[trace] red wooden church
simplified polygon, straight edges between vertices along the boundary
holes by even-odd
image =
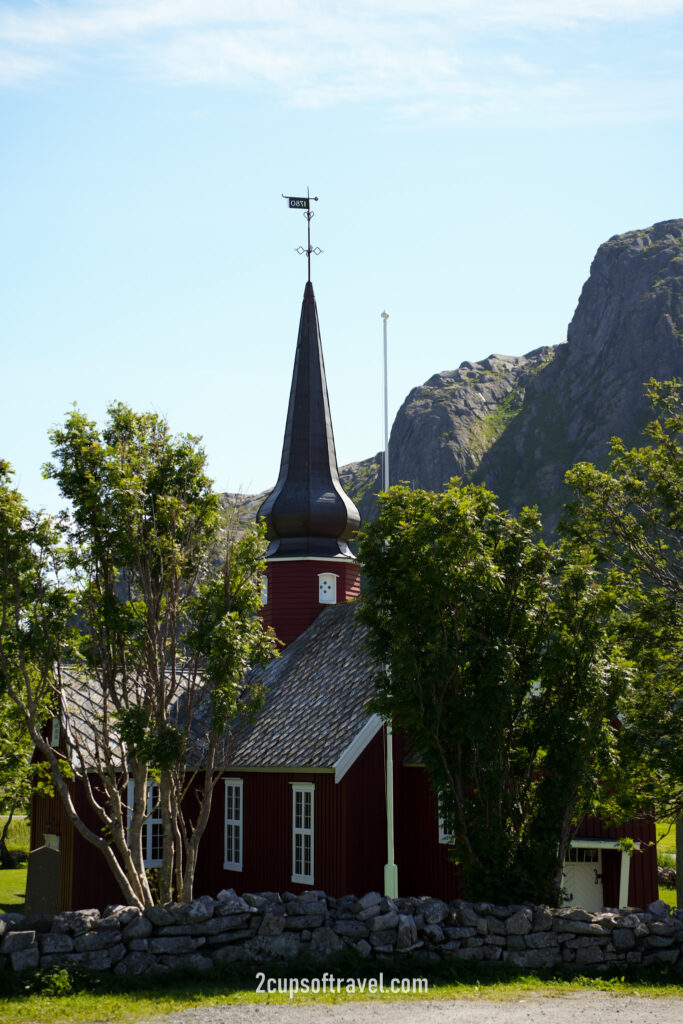
[[[352,601],[360,592],[359,568],[348,544],[361,519],[339,480],[315,298],[310,280],[304,294],[279,478],[259,512],[269,527],[263,617],[286,646],[281,656],[264,669],[265,707],[253,725],[240,728],[232,741],[230,759],[200,851],[194,892],[215,894],[226,886],[241,891],[321,889],[333,896],[383,889],[387,859],[386,730],[380,718],[366,711],[377,669],[364,648],[365,628],[356,621]],[[616,829],[585,819],[571,845],[565,884],[576,902],[594,909],[603,906],[645,905],[658,896],[653,824],[635,821]],[[393,737],[394,828],[398,891],[389,895],[429,895],[449,899],[460,896],[457,872],[449,860],[448,838],[440,828],[436,804],[423,768],[412,762],[400,738]],[[96,907],[122,898],[99,853],[73,832],[58,802],[36,797],[32,825],[32,846],[58,842],[62,851],[62,908]],[[147,822],[148,865],[158,863],[160,821]],[[620,850],[618,839],[626,834],[641,843],[641,851],[631,858]]]

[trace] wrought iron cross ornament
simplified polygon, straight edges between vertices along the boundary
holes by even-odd
[[[319,255],[323,253],[322,249],[311,246],[311,241],[310,222],[315,213],[310,209],[310,201],[318,201],[318,197],[311,197],[309,188],[307,190],[307,196],[303,197],[281,196],[287,199],[289,208],[302,210],[307,221],[307,248],[300,246],[295,249],[296,253],[307,255],[308,273],[308,279],[309,283],[311,279],[311,254]]]

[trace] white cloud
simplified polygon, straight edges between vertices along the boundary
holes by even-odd
[[[587,98],[596,89],[606,110],[610,105],[610,78],[578,64],[571,71],[559,70],[563,42],[580,37],[586,26],[625,28],[644,21],[649,32],[656,20],[683,12],[683,0],[482,0],[188,0],[71,0],[63,3],[47,2],[0,8],[0,45],[8,54],[0,78],[6,85],[73,67],[81,58],[96,56],[98,67],[133,68],[135,73],[183,83],[215,83],[243,89],[274,89],[281,102],[307,107],[366,101],[387,102],[403,115],[439,109],[450,117],[505,115],[525,107],[539,111],[569,104],[568,96],[587,101],[577,106],[597,111]],[[640,88],[641,103],[649,90]]]

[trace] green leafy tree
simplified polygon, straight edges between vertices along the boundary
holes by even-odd
[[[154,900],[144,865],[143,830],[149,818],[148,791],[152,782],[162,822],[163,850],[158,897],[191,899],[199,845],[208,821],[213,793],[228,754],[231,719],[256,713],[262,697],[257,686],[244,687],[245,666],[267,661],[275,651],[275,640],[258,619],[262,545],[254,535],[233,536],[205,471],[205,455],[196,437],[171,435],[164,420],[154,414],[137,414],[122,404],[114,404],[103,430],[75,409],[62,428],[52,431],[53,462],[45,467],[71,505],[59,528],[40,520],[47,537],[42,558],[33,535],[38,526],[5,480],[4,500],[14,508],[14,519],[0,536],[7,571],[2,578],[3,626],[0,636],[0,662],[10,695],[21,709],[35,745],[50,765],[53,782],[77,831],[102,851],[128,902],[143,907]],[[36,702],[47,697],[68,721],[69,759],[84,786],[89,812],[99,824],[94,829],[79,815],[65,771],[66,758],[43,738]],[[33,617],[43,646],[17,642]],[[34,602],[36,590],[48,598],[47,615]]]
[[[629,592],[622,623],[622,641],[636,668],[623,705],[623,727],[620,731],[621,770],[615,784],[615,794],[625,813],[647,803],[665,820],[677,819],[678,906],[683,906],[683,393],[679,381],[659,382],[651,380],[647,389],[658,415],[645,430],[650,443],[628,450],[619,438],[612,441],[610,466],[603,472],[587,462],[576,465],[566,476],[576,498],[567,508],[563,532],[591,546],[606,569],[619,566],[629,576]]]
[[[573,825],[595,797],[603,763],[611,758],[614,740],[611,718],[628,674],[612,647],[612,620],[619,593],[619,576],[599,583],[590,558],[579,552],[548,547],[540,538],[540,521],[536,511],[525,509],[518,519],[500,511],[488,489],[454,484],[442,495],[397,486],[380,496],[380,516],[361,534],[360,551],[365,577],[360,616],[370,627],[370,650],[385,667],[378,680],[374,709],[407,731],[408,742],[419,750],[437,796],[468,897],[510,902],[527,899],[556,903],[560,896],[563,860]]]

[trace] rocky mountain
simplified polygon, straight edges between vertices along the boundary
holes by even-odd
[[[538,504],[549,533],[555,528],[567,495],[563,482],[565,470],[578,461],[606,463],[610,437],[620,436],[630,445],[641,443],[641,430],[652,414],[642,386],[652,377],[660,380],[683,375],[683,220],[671,220],[613,237],[598,248],[564,344],[539,348],[523,356],[493,355],[479,363],[464,362],[457,370],[438,373],[408,395],[395,418],[390,439],[391,482],[404,481],[416,487],[440,491],[453,476],[486,484],[498,495],[501,505],[516,513],[524,504]],[[379,455],[341,468],[342,483],[366,519],[374,514],[380,479]],[[250,510],[259,505],[255,498],[243,498]]]

